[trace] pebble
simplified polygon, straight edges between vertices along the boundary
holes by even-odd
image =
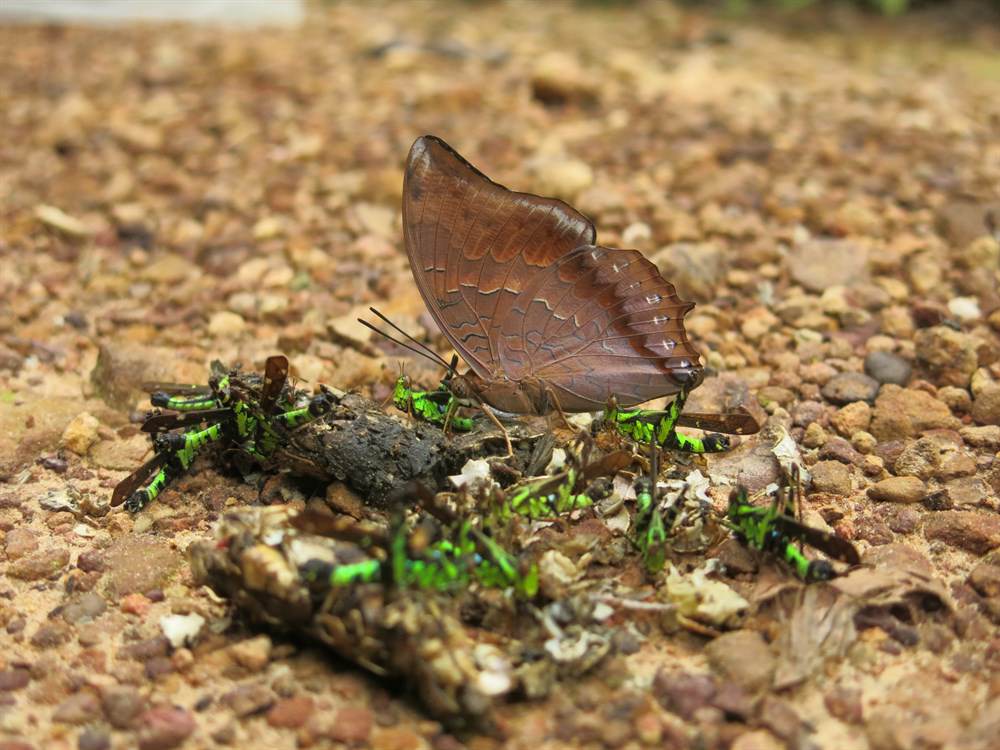
[[[808,425],[802,437],[802,445],[807,448],[819,448],[826,444],[829,438],[825,429],[815,422]]]
[[[953,412],[964,414],[971,410],[972,400],[970,394],[966,389],[953,386],[943,386],[937,390],[937,397],[941,402],[946,404]]]
[[[30,672],[26,669],[15,668],[0,670],[0,692],[8,692],[18,690],[28,685],[31,679]]]
[[[769,731],[765,729],[758,729],[745,732],[737,737],[729,746],[730,750],[782,750],[788,746],[777,738]]]
[[[314,711],[315,706],[313,700],[306,696],[298,696],[282,699],[275,703],[268,712],[266,718],[268,724],[274,727],[283,728],[298,728],[304,725]]]
[[[148,612],[153,603],[147,597],[139,593],[132,593],[125,596],[121,599],[120,608],[123,612],[137,615],[143,618]]]
[[[82,551],[77,559],[77,567],[84,572],[102,572],[105,568],[104,556],[102,552],[95,549]]]
[[[988,511],[948,510],[930,514],[924,524],[924,536],[929,539],[942,541],[947,544],[980,555],[984,554],[1000,545],[1000,516]]]
[[[834,376],[823,386],[821,393],[826,400],[837,405],[844,405],[858,401],[874,402],[879,389],[879,382],[873,378],[863,373],[853,372],[845,372]]]
[[[684,290],[687,297],[697,302],[708,302],[715,298],[717,284],[721,283],[724,264],[724,260],[720,246],[708,243],[676,243],[665,247],[652,256],[651,260],[655,263],[663,275],[679,288]]]
[[[14,528],[7,532],[4,544],[6,555],[8,560],[16,560],[38,549],[38,538],[36,534],[27,528]]]
[[[347,744],[362,744],[368,741],[374,724],[374,716],[371,710],[362,706],[346,706],[337,711],[332,727],[327,731],[327,735],[330,739]]]
[[[970,335],[942,325],[919,329],[914,336],[914,349],[917,363],[930,374],[934,382],[939,385],[949,385],[967,388],[972,374],[978,366],[978,340]]]
[[[833,414],[830,421],[835,430],[845,437],[849,437],[859,431],[867,431],[871,420],[872,408],[866,401],[856,401],[842,407]]]
[[[968,583],[981,595],[985,597],[1000,597],[1000,557],[995,563],[988,560],[981,561],[969,574]]]
[[[275,698],[274,694],[266,685],[252,684],[239,686],[221,697],[221,703],[230,707],[234,714],[239,717],[244,717],[260,713],[268,709],[274,704]]]
[[[117,539],[107,552],[105,558],[108,570],[108,590],[118,596],[122,596],[135,592],[145,592],[162,587],[180,565],[182,561],[181,554],[162,540],[136,534],[131,534]]]
[[[956,433],[946,432],[938,432],[921,438],[906,446],[893,463],[895,474],[918,477],[925,480],[933,478],[947,479],[974,474],[977,469],[975,457],[961,446],[961,441]]]
[[[108,750],[111,746],[111,735],[105,730],[98,727],[88,727],[78,736],[77,745],[78,750]]]
[[[904,386],[909,381],[912,371],[912,367],[908,361],[896,354],[884,351],[875,351],[870,353],[864,358],[864,372],[882,385],[888,383]]]
[[[979,426],[970,426],[964,427],[959,430],[959,435],[966,444],[972,447],[983,448],[994,450],[1000,449],[1000,425],[994,424]]]
[[[920,502],[926,495],[926,485],[918,476],[901,476],[887,478],[877,483],[868,489],[868,496],[874,500],[882,502],[905,503],[913,503]]]
[[[974,396],[971,413],[973,420],[979,424],[997,426],[1000,422],[1000,383],[993,382],[985,385]]]
[[[126,729],[132,727],[145,706],[145,700],[135,687],[113,685],[102,689],[101,698],[103,709],[109,723],[117,729]]]
[[[54,722],[74,724],[81,724],[96,721],[102,714],[101,703],[96,694],[89,690],[83,690],[66,698],[55,710],[52,716]]]
[[[745,630],[737,630],[722,635],[707,644],[704,650],[710,666],[718,674],[752,692],[766,688],[771,683],[776,665],[775,656],[761,634],[755,631]]]
[[[140,717],[137,737],[140,750],[168,750],[180,746],[194,731],[197,726],[193,715],[182,709],[171,707],[157,707],[147,711]]]
[[[709,705],[715,696],[716,692],[715,682],[709,674],[697,674],[661,669],[656,673],[653,684],[653,693],[661,705],[667,710],[689,721],[698,710]]]
[[[794,246],[788,254],[785,263],[793,280],[811,292],[822,292],[832,286],[846,286],[865,277],[867,270],[867,253],[864,247],[848,240],[830,239],[813,239]]]
[[[538,194],[560,198],[571,202],[581,192],[592,185],[594,180],[593,170],[587,163],[577,159],[565,158],[547,159],[539,164],[535,176],[535,184]]]
[[[864,430],[860,430],[850,434],[850,444],[855,450],[862,454],[871,454],[877,446],[878,441],[871,433]],[[878,460],[881,461],[880,457]]]
[[[812,486],[814,491],[825,492],[841,496],[850,495],[852,488],[850,467],[838,461],[820,461],[809,468],[812,475]]]
[[[56,647],[64,643],[69,640],[71,633],[69,626],[60,622],[53,622],[40,625],[32,636],[31,643],[34,647],[41,649],[47,649]]]
[[[824,704],[831,715],[845,723],[856,726],[861,724],[863,720],[863,708],[861,698],[861,693],[860,689],[840,686],[835,686],[826,692],[824,696]]]
[[[236,313],[228,311],[219,311],[212,314],[208,323],[207,329],[210,335],[217,338],[225,338],[238,336],[243,333],[246,328],[246,322],[242,316]]]
[[[251,672],[258,672],[266,667],[270,659],[272,644],[270,637],[266,635],[262,635],[238,642],[229,647],[228,651],[236,662]]]
[[[914,389],[906,389],[888,383],[880,389],[869,430],[880,442],[896,440],[916,435],[927,430],[946,428],[957,429],[961,424],[951,413],[949,408],[926,391]]]
[[[69,564],[70,552],[65,546],[37,551],[18,560],[8,567],[8,575],[14,578],[31,581],[48,578],[58,575]]]
[[[99,420],[88,412],[83,412],[70,421],[64,430],[61,439],[61,444],[69,450],[78,455],[86,455],[89,450],[99,439],[99,432],[100,424]]]
[[[966,505],[973,506],[979,505],[982,501],[993,493],[985,479],[979,476],[963,476],[947,482],[943,487],[950,507]]]
[[[64,607],[62,617],[66,622],[74,624],[92,621],[104,613],[107,609],[107,605],[103,597],[94,592],[87,592],[75,598]]]

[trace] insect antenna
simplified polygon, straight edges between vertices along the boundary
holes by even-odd
[[[429,359],[447,370],[451,374],[455,374],[455,364],[450,365],[438,354],[394,323],[374,307],[369,307],[371,312],[413,344],[407,343],[396,338],[369,322],[358,317],[358,322],[387,339],[414,353]]]

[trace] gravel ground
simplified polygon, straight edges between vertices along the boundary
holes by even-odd
[[[110,490],[145,456],[148,443],[128,417],[145,406],[139,386],[145,379],[203,382],[212,358],[259,368],[275,350],[289,355],[295,376],[385,398],[398,369],[353,320],[372,303],[418,334],[433,331],[402,251],[399,207],[402,161],[415,136],[434,132],[504,184],[568,199],[595,221],[602,244],[642,249],[696,306],[687,325],[714,376],[692,398],[693,407],[711,406],[724,392],[749,392],[769,419],[765,431],[705,465],[709,476],[762,488],[778,476],[769,441],[783,427],[798,444],[813,476],[806,519],[855,542],[869,568],[834,588],[797,586],[783,570],[729,543],[717,550],[752,609],[736,628],[711,641],[639,616],[612,664],[538,702],[504,706],[500,715],[511,747],[990,748],[1000,734],[1000,305],[996,224],[1000,224],[1000,75],[997,27],[947,18],[952,41],[927,38],[943,19],[918,17],[889,26],[834,15],[836,32],[730,22],[682,13],[668,6],[335,5],[317,7],[302,30],[0,28],[0,571],[0,750],[205,747],[495,747],[496,738],[448,734],[402,694],[309,645],[258,633],[193,581],[184,553],[228,506],[257,502],[257,488],[210,468],[181,479],[138,516],[108,509]],[[195,642],[175,647],[162,635],[161,618],[192,613],[206,620]],[[837,607],[852,597],[872,603],[846,624]],[[411,362],[411,376],[430,384],[438,373]]]

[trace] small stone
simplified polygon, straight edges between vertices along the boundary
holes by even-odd
[[[991,488],[984,478],[980,476],[964,476],[949,481],[945,484],[944,489],[950,506],[977,506],[992,494]]]
[[[659,717],[653,711],[647,711],[638,716],[635,720],[635,729],[636,735],[641,743],[648,746],[660,746],[663,738],[663,725]]]
[[[972,374],[978,366],[977,340],[972,336],[946,326],[940,325],[918,330],[914,337],[915,353],[917,362],[932,378],[935,383],[960,387],[967,387]]]
[[[101,703],[97,696],[89,690],[84,690],[68,697],[57,707],[52,716],[52,720],[56,722],[74,724],[81,724],[94,721],[101,716]]]
[[[119,686],[115,685],[104,688],[101,693],[101,698],[104,712],[110,724],[117,729],[126,729],[132,727],[143,710],[145,703],[143,698],[136,688],[129,686]]]
[[[108,750],[111,746],[111,736],[107,731],[98,727],[87,727],[79,736],[77,742],[78,750]]]
[[[776,737],[770,732],[764,729],[759,729],[745,732],[739,735],[729,746],[730,750],[782,750],[788,746]]]
[[[995,597],[1000,596],[1000,564],[987,561],[981,561],[970,573],[968,579],[969,584],[981,595],[985,597]]]
[[[957,429],[961,424],[952,414],[948,407],[923,390],[907,389],[889,384],[882,387],[877,398],[869,431],[880,441],[891,441],[913,436],[928,430],[939,429]]]
[[[252,672],[258,672],[266,667],[270,659],[272,640],[266,635],[261,635],[234,644],[228,649],[235,661],[245,668]]]
[[[741,332],[744,337],[751,341],[757,342],[765,335],[778,326],[781,321],[765,307],[756,307],[747,311],[740,319]]]
[[[836,495],[845,496],[850,494],[852,489],[851,472],[849,466],[837,461],[820,461],[809,468],[813,478],[812,486],[814,491],[831,493]]]
[[[805,729],[804,723],[788,702],[772,695],[768,695],[763,698],[759,711],[759,720],[779,737],[792,745],[797,744],[798,739]]]
[[[24,580],[36,580],[50,578],[59,574],[68,565],[70,557],[70,551],[66,546],[38,551],[15,561],[8,569],[8,573],[11,577]]]
[[[971,410],[972,400],[970,394],[966,389],[953,386],[943,386],[937,390],[937,398],[954,412],[965,414]]]
[[[60,443],[69,450],[78,455],[86,455],[89,450],[99,439],[99,430],[100,424],[99,420],[87,412],[83,412],[70,421],[63,432]]]
[[[84,572],[102,572],[105,568],[103,553],[95,549],[91,549],[80,553],[77,559],[77,567]]]
[[[332,728],[328,732],[329,739],[347,744],[362,744],[367,742],[372,731],[374,723],[374,716],[370,709],[360,706],[346,706],[337,711]]]
[[[879,389],[879,382],[873,378],[863,373],[851,372],[845,372],[837,375],[830,379],[822,389],[822,395],[827,401],[839,405],[844,405],[859,401],[874,402]]]
[[[707,243],[676,243],[665,247],[655,253],[651,258],[662,274],[692,299],[698,302],[707,302],[714,299],[717,285],[721,282],[725,259],[718,245]]]
[[[5,540],[5,551],[8,560],[16,560],[38,549],[38,538],[36,534],[27,528],[16,527],[7,532]]]
[[[708,706],[716,694],[716,686],[711,676],[661,669],[656,673],[653,684],[653,692],[660,704],[666,709],[686,720],[690,720],[698,710]]]
[[[139,593],[132,593],[125,596],[121,599],[120,607],[122,611],[131,614],[135,614],[143,618],[148,612],[153,603],[147,597]]]
[[[995,450],[1000,449],[1000,425],[994,424],[989,424],[982,426],[970,426],[964,427],[959,430],[959,435],[966,444],[973,447]]]
[[[894,469],[897,474],[918,477],[925,480],[935,478],[945,480],[973,474],[978,470],[975,457],[961,446],[960,439],[956,433],[938,432],[922,437],[905,448],[894,462]]]
[[[974,396],[971,413],[973,420],[982,425],[995,425],[1000,424],[1000,383],[995,382],[984,385]]]
[[[273,705],[275,698],[274,694],[267,686],[255,684],[241,685],[223,696],[221,700],[221,704],[229,706],[236,716],[243,717],[263,712]]]
[[[912,372],[912,368],[909,362],[898,355],[890,352],[880,351],[875,351],[868,354],[864,361],[864,372],[881,384],[889,383],[904,386],[908,383]]]
[[[138,745],[141,750],[168,750],[180,746],[194,731],[197,726],[193,715],[182,709],[171,707],[158,707],[146,711],[140,718],[137,733]]]
[[[228,311],[219,311],[212,314],[209,320],[208,327],[209,334],[217,338],[221,338],[236,337],[243,333],[246,327],[246,323],[243,317],[236,313]]]
[[[847,438],[859,431],[867,431],[871,420],[872,408],[866,401],[855,401],[839,409],[831,418],[831,425],[842,435]]]
[[[54,206],[41,204],[35,207],[34,212],[36,219],[48,227],[55,229],[72,238],[82,238],[91,235],[92,231],[85,223]]]
[[[793,280],[808,290],[814,292],[822,292],[832,286],[845,286],[856,283],[867,275],[867,253],[865,247],[847,240],[831,239],[816,239],[794,246],[786,259],[786,263]]]
[[[949,510],[932,513],[926,520],[924,526],[924,535],[929,539],[942,541],[947,544],[979,555],[983,555],[1000,545],[1000,517],[994,513],[985,511],[973,511]]]
[[[44,649],[54,648],[61,645],[69,640],[71,633],[71,627],[61,622],[51,622],[40,625],[32,636],[31,643],[35,648]]]
[[[28,685],[31,679],[30,672],[26,669],[15,668],[0,670],[0,692],[8,692],[18,690]]]
[[[850,434],[850,445],[857,451],[862,454],[871,454],[877,446],[878,441],[871,433],[864,430],[860,430]],[[881,462],[881,459],[876,456],[869,457],[875,459]]]
[[[146,661],[153,658],[166,656],[171,646],[170,642],[164,635],[134,642],[126,646],[119,651],[119,658],[140,661]]]
[[[577,159],[561,158],[545,159],[537,167],[535,177],[535,185],[539,194],[561,198],[568,201],[572,201],[581,192],[590,186],[594,180],[593,170],[587,163]]]
[[[304,725],[313,712],[314,708],[314,701],[306,696],[298,696],[283,699],[275,703],[268,712],[266,718],[269,725],[280,728],[298,728]]]
[[[815,422],[808,425],[804,433],[802,440],[803,446],[807,448],[818,448],[824,446],[828,439],[828,435],[822,426]]]
[[[863,722],[863,711],[861,697],[861,691],[855,688],[837,686],[830,689],[824,696],[824,704],[832,716],[848,724],[857,726]]]
[[[775,657],[763,637],[757,631],[739,630],[723,634],[706,645],[704,650],[710,665],[715,672],[752,692],[765,688],[771,683],[775,668]]]
[[[874,500],[883,502],[904,503],[913,503],[920,502],[926,495],[926,485],[921,479],[915,476],[889,477],[879,482],[868,489],[868,495]]]
[[[103,597],[92,591],[83,594],[69,602],[63,609],[62,616],[65,621],[74,624],[88,622],[97,618],[106,611],[107,605]]]

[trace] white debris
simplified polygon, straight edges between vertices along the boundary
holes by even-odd
[[[977,297],[956,297],[948,301],[947,305],[949,312],[961,321],[973,321],[981,318],[982,314]]]
[[[179,648],[192,643],[199,633],[205,622],[205,618],[195,613],[185,615],[172,614],[162,617],[159,622],[161,628],[165,636],[174,648]]]
[[[470,459],[463,466],[460,474],[451,476],[448,478],[457,489],[465,488],[472,489],[485,484],[493,484],[489,463],[484,459]]]
[[[564,448],[554,448],[551,458],[544,470],[544,474],[554,474],[560,471],[565,467],[567,454]]]

